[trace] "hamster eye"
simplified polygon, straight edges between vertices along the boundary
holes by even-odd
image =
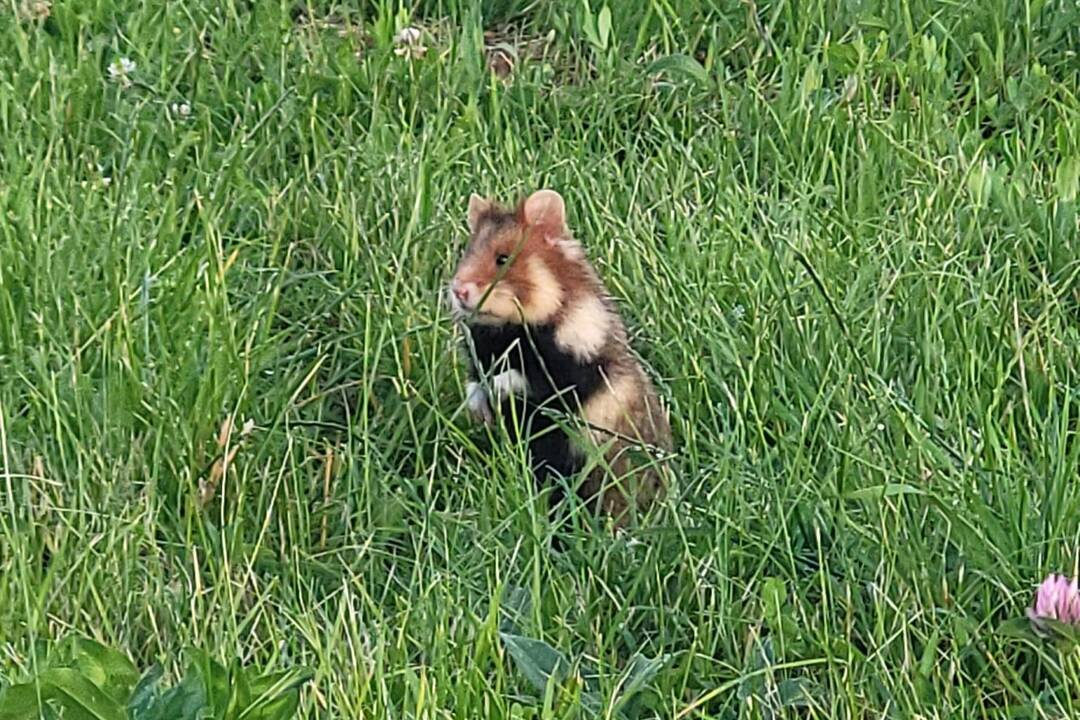
[[[509,261],[509,256],[505,254],[497,254],[495,260],[495,264],[500,267],[505,265]]]

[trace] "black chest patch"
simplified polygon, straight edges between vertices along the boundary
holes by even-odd
[[[510,368],[521,372],[528,382],[530,403],[543,405],[567,412],[577,412],[580,406],[601,388],[604,381],[605,363],[603,358],[587,361],[583,361],[559,347],[555,341],[555,329],[552,325],[495,327],[476,325],[469,328],[481,374],[491,377]]]
[[[481,375],[491,378],[500,373],[512,369],[522,373],[527,380],[529,392],[522,405],[511,409],[512,398],[503,402],[502,414],[507,430],[513,439],[527,438],[536,481],[542,487],[546,486],[552,474],[568,477],[580,469],[580,461],[570,446],[569,438],[546,410],[572,414],[579,413],[581,405],[602,388],[605,381],[606,362],[604,358],[584,362],[559,347],[555,341],[555,329],[552,325],[495,327],[475,325],[468,328],[476,359],[470,363],[474,379]],[[555,500],[561,495],[556,485]]]

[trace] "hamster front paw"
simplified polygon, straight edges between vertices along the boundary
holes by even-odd
[[[525,376],[520,372],[514,369],[510,369],[494,376],[491,381],[492,389],[497,401],[501,402],[509,397],[513,395],[518,395],[523,396],[527,394],[528,387]]]
[[[471,381],[466,384],[466,401],[467,407],[471,415],[477,420],[485,424],[489,424],[493,422],[493,416],[488,399],[488,394],[482,385],[477,382]]]

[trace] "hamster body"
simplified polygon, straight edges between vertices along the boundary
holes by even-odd
[[[644,511],[664,490],[663,475],[653,452],[672,449],[669,421],[651,381],[629,349],[626,329],[611,298],[566,225],[564,201],[554,190],[539,190],[510,210],[475,195],[470,199],[468,215],[470,241],[451,282],[448,297],[455,315],[463,321],[475,354],[469,354],[468,406],[475,415],[490,423],[498,413],[512,438],[528,441],[532,467],[539,486],[548,486],[553,474],[569,477],[582,470],[588,450],[582,441],[601,447],[605,461],[588,474],[577,491],[587,505],[612,515],[616,526],[625,526],[637,512]],[[584,431],[572,438],[560,427],[559,416],[580,421]]]

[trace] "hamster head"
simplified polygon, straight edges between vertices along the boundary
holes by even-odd
[[[566,224],[564,201],[556,191],[539,189],[511,210],[476,195],[470,198],[468,210],[469,244],[458,265],[449,288],[449,301],[454,313],[472,323],[491,325],[535,325],[550,322],[583,279],[584,272],[581,268],[584,258],[579,245],[572,238]]]

